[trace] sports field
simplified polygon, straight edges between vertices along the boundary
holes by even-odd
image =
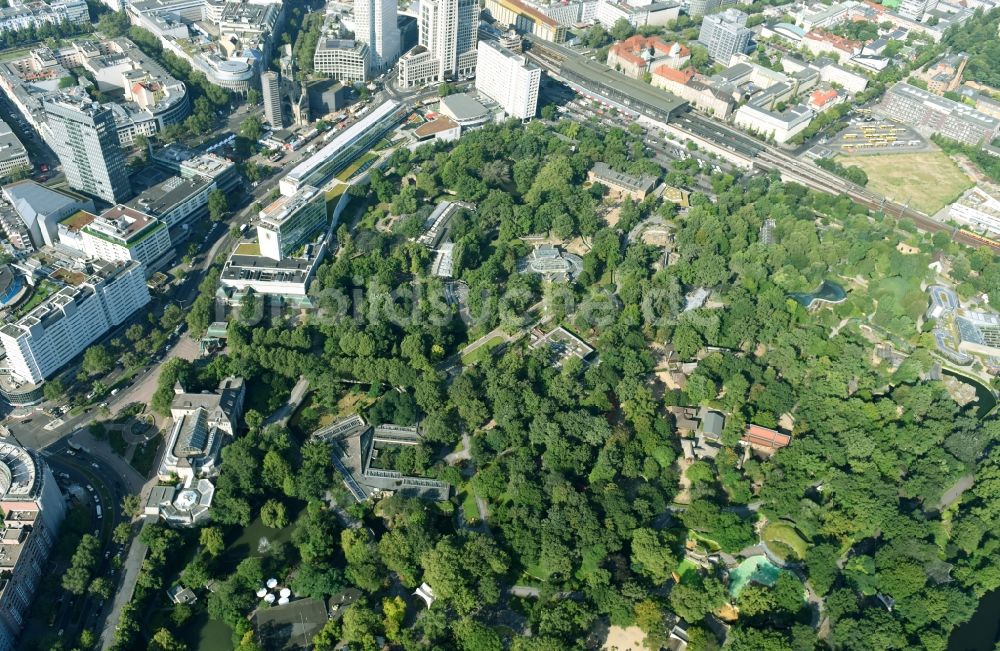
[[[869,177],[868,188],[897,202],[906,204],[931,216],[974,184],[947,155],[939,151],[926,152],[849,156],[838,156],[837,160],[845,165],[853,165],[862,168]]]

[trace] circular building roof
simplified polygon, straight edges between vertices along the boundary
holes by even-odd
[[[24,278],[20,274],[16,273],[10,265],[0,266],[0,308],[5,308],[17,302],[20,298],[25,286]]]

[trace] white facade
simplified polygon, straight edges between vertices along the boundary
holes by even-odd
[[[134,262],[122,265],[105,263],[91,276],[77,286],[65,286],[19,320],[5,324],[0,330],[0,341],[5,349],[12,373],[20,378],[37,384],[49,377],[111,328],[120,324],[136,310],[146,305],[150,299],[142,265]]]
[[[399,64],[399,81],[404,88],[445,80],[452,77],[465,78],[475,74],[479,5],[475,0],[423,0],[420,4],[418,22],[419,37],[418,46],[409,52]]]
[[[541,69],[521,56],[491,41],[480,41],[478,45],[477,75],[475,83],[477,90],[497,102],[507,114],[522,120],[533,118],[536,113],[539,88],[541,76]]]
[[[735,114],[735,125],[766,137],[771,137],[775,142],[780,144],[786,142],[795,135],[805,129],[812,120],[813,112],[801,104],[781,113],[754,106],[748,104],[740,107]]]
[[[341,39],[321,37],[318,41],[313,60],[315,71],[328,76],[336,80],[348,83],[363,83],[370,79],[369,67],[368,63],[372,56],[368,44],[350,39]]]
[[[370,71],[380,71],[390,66],[400,57],[400,35],[397,23],[397,0],[354,0],[355,38],[368,45],[370,54]]]
[[[14,31],[33,27],[38,28],[44,25],[58,25],[65,22],[82,25],[90,23],[89,10],[84,0],[56,0],[50,3],[40,2],[22,2],[18,0],[12,0],[9,5],[0,10],[0,32]]]
[[[971,190],[951,206],[949,212],[949,218],[976,231],[985,231],[991,234],[1000,234],[1000,200],[977,186]]]
[[[257,231],[260,255],[278,261],[290,256],[299,248],[312,241],[316,233],[324,229],[327,224],[326,203],[325,196],[318,188],[306,185],[298,189],[294,194],[280,197],[260,211]]]
[[[89,257],[110,262],[124,262],[135,261],[145,266],[148,274],[155,264],[172,251],[172,245],[168,229],[165,224],[154,218],[122,205],[118,205],[99,216],[81,230],[84,251]]]
[[[745,53],[752,35],[752,31],[746,27],[748,17],[745,13],[735,9],[728,9],[720,13],[706,16],[703,20],[698,40],[706,46],[712,59],[728,66],[733,55]]]
[[[902,0],[898,9],[899,15],[905,18],[916,21],[920,21],[926,12],[930,11],[937,7],[938,0]]]
[[[0,177],[4,177],[17,170],[30,170],[32,166],[24,146],[12,131],[7,123],[0,119]]]
[[[123,156],[119,144],[112,111],[86,98],[64,95],[45,102],[45,109],[55,151],[59,158],[68,183],[73,188],[85,192],[111,203],[116,203],[130,197],[131,190]]]

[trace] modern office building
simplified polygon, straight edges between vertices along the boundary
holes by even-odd
[[[264,107],[264,113],[265,119],[271,126],[275,130],[283,128],[284,124],[282,113],[281,90],[281,76],[276,72],[268,70],[261,74],[262,99]]]
[[[34,48],[25,56],[0,63],[0,88],[29,123],[54,149],[56,145],[47,123],[44,101],[63,94],[58,85],[62,79],[84,80],[84,84],[93,83],[105,97],[104,105],[112,111],[119,144],[130,147],[137,135],[151,136],[169,125],[181,122],[190,114],[190,103],[185,84],[170,75],[158,62],[147,56],[128,38],[97,40],[80,38],[53,48],[42,45]]]
[[[276,260],[291,257],[296,250],[311,242],[316,234],[327,226],[327,219],[325,195],[314,186],[304,186],[291,195],[280,197],[260,211],[257,228],[258,240],[261,255]]]
[[[114,117],[110,108],[104,107],[82,95],[63,94],[45,102],[45,109],[54,147],[62,165],[68,184],[74,188],[110,203],[116,203],[127,200],[132,194],[116,131]]]
[[[479,6],[477,0],[424,0],[420,4],[418,45],[399,59],[399,83],[405,88],[457,78],[466,78],[475,74]]]
[[[52,580],[44,574],[48,556],[55,543],[66,510],[63,496],[49,467],[36,452],[5,440],[0,445],[0,508],[3,514],[3,530],[0,536],[0,651],[14,651],[19,648],[17,638],[22,629],[36,589],[42,580]]]
[[[397,23],[397,0],[355,0],[354,5],[355,39],[368,45],[369,51],[369,72],[379,72],[390,66],[400,57],[400,33]]]
[[[348,165],[374,145],[406,117],[410,112],[409,106],[395,100],[389,100],[369,112],[359,121],[347,128],[313,155],[301,162],[279,181],[279,187],[282,194],[288,196],[295,194],[299,188],[309,185],[322,188],[338,173],[345,169]]]
[[[163,49],[187,61],[194,70],[206,75],[208,81],[233,92],[244,94],[252,87],[257,86],[260,73],[268,67],[274,43],[274,36],[282,32],[285,19],[285,3],[273,0],[133,0],[123,3],[132,23],[149,31],[159,38]]]
[[[367,44],[354,39],[344,38],[325,37],[321,36],[314,52],[314,71],[326,75],[335,80],[347,83],[364,83],[370,79],[370,73],[368,63],[370,59],[370,49]]]
[[[720,8],[724,8],[736,4],[736,0],[690,0],[688,13],[692,18],[709,14]]]
[[[0,120],[0,178],[5,177],[16,171],[30,171],[32,167],[25,148],[6,122]]]
[[[1000,120],[979,111],[961,102],[957,102],[934,94],[903,82],[899,82],[886,91],[878,110],[890,118],[916,128],[924,133],[937,134],[966,144],[975,145],[982,143],[990,143],[1000,132]]]
[[[170,229],[208,215],[208,195],[216,188],[215,181],[198,176],[194,176],[187,178],[174,176],[146,190],[125,205],[130,208],[155,218]]]
[[[81,229],[84,250],[89,257],[110,262],[121,262],[136,261],[144,266],[146,274],[149,275],[172,255],[173,251],[170,235],[166,224],[151,216],[127,206],[119,204],[102,213]]]
[[[521,55],[515,53],[492,41],[479,41],[478,48],[477,75],[475,85],[477,90],[497,102],[508,115],[523,120],[534,118],[536,111],[541,73],[541,69]]]
[[[706,16],[703,20],[698,40],[706,46],[712,59],[724,65],[728,66],[733,55],[746,52],[753,33],[751,29],[746,27],[748,15],[741,11],[731,8],[719,13]]]
[[[152,161],[164,169],[178,175],[184,179],[200,179],[214,183],[216,187],[227,193],[232,192],[242,185],[242,179],[235,163],[214,153],[200,153],[185,147],[176,142],[152,153]]]
[[[136,262],[116,263],[94,263],[90,275],[68,270],[61,275],[66,284],[21,318],[7,323],[0,327],[0,343],[4,347],[11,373],[25,381],[37,384],[48,378],[111,328],[120,324],[134,312],[148,303],[150,298],[142,265]]]

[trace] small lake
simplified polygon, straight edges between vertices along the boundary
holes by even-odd
[[[824,280],[816,291],[810,293],[796,292],[787,295],[805,307],[810,307],[814,301],[820,301],[832,303],[838,303],[846,299],[846,293],[842,286],[829,280]]]
[[[232,641],[232,630],[223,622],[210,619],[203,609],[197,612],[184,626],[185,631],[184,640],[192,651],[232,651],[234,647]]]
[[[948,651],[993,651],[1000,637],[1000,590],[996,590],[985,595],[980,601],[975,612],[970,620],[956,628],[949,638]],[[944,373],[971,385],[975,388],[977,397],[976,409],[978,418],[982,418],[994,408],[997,403],[997,399],[989,388],[978,380],[945,369]]]
[[[977,418],[982,418],[992,410],[997,405],[997,399],[992,391],[980,381],[972,377],[960,374],[944,368],[943,373],[959,380],[974,387],[976,392],[977,400],[975,404]]]
[[[240,536],[228,546],[220,561],[225,574],[235,570],[235,566],[240,560],[249,556],[262,556],[268,553],[270,547],[289,542],[298,519],[304,512],[303,504],[292,503],[289,509],[289,517],[293,524],[279,530],[267,528],[258,516]],[[232,631],[225,622],[209,619],[203,603],[201,608],[196,608],[196,613],[184,626],[185,640],[192,651],[230,651],[234,648],[232,640]]]
[[[1000,590],[996,590],[987,594],[982,598],[976,611],[970,620],[961,625],[954,630],[949,638],[948,651],[993,651],[995,644],[1000,638],[1000,618],[996,617],[1000,609]]]

